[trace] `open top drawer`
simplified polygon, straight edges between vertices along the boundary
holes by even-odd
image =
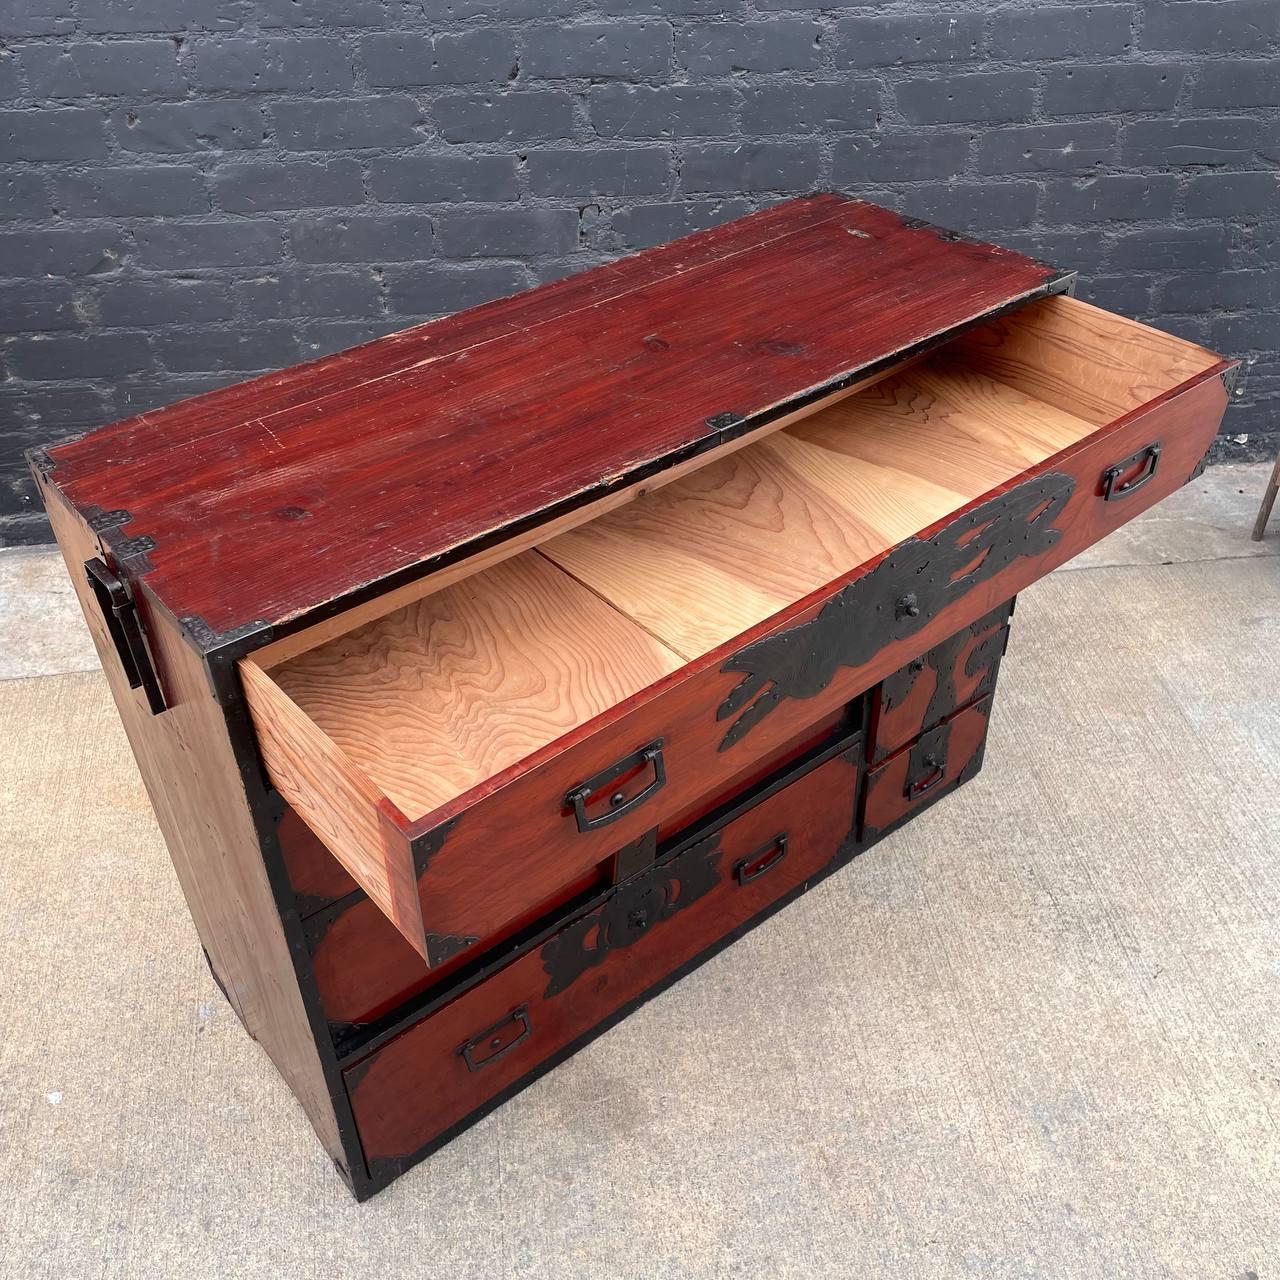
[[[419,597],[345,630],[331,621],[283,649],[261,651],[240,663],[265,762],[276,787],[431,965],[473,945],[737,773],[1188,480],[1211,442],[1226,403],[1225,362],[1203,349],[1066,297],[1050,297],[972,330],[922,360],[768,435],[759,434],[576,528],[547,528],[545,542],[497,554],[469,578],[421,582]]]

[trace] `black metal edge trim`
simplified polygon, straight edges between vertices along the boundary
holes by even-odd
[[[600,890],[590,890],[495,948],[477,956],[475,960],[440,983],[417,993],[384,1017],[368,1024],[331,1024],[343,1070],[378,1051],[397,1036],[565,928],[576,919],[600,906],[629,882],[623,881]],[[685,830],[663,842],[654,861],[635,874],[650,874],[781,790],[837,756],[848,753],[861,767],[863,752],[862,725],[809,751],[746,793],[732,798]]]
[[[308,1024],[311,1031],[346,1163],[334,1158],[335,1167],[358,1200],[367,1198],[369,1177],[348,1096],[312,972],[309,951],[276,832],[277,805],[266,782],[255,734],[231,651],[204,658],[211,695],[224,714],[226,730],[256,833],[269,885],[290,954]]]
[[[490,1099],[411,1156],[393,1160],[365,1159],[370,1174],[366,1194],[357,1193],[357,1199],[362,1201],[382,1190],[398,1177],[440,1149],[626,1018],[776,914],[828,877],[846,866],[864,851],[852,829],[826,866],[769,904],[753,917],[729,931],[692,958],[663,976],[638,996],[620,1006],[578,1038],[547,1058],[529,1073]],[[865,772],[859,766],[859,778]]]
[[[1237,362],[1223,369],[1219,375],[1228,397],[1232,397],[1244,373],[1244,366],[1242,362]]]
[[[733,422],[685,446],[580,491],[527,516],[436,555],[357,586],[340,595],[274,624],[261,624],[268,629],[260,644],[300,631],[514,539],[534,529],[691,460],[836,393],[861,380],[887,370],[907,360],[940,348],[971,330],[1043,298],[1068,292],[1077,275],[1043,263],[1036,263],[1053,274],[1037,286],[980,315],[847,372],[757,414],[746,417],[733,416]],[[206,656],[226,644],[233,644],[246,627],[219,634],[206,626],[199,647]]]

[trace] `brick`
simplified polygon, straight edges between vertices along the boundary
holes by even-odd
[[[1232,309],[1265,308],[1280,296],[1280,271],[1242,270],[1238,271],[1190,271],[1170,277],[1161,288],[1161,310],[1173,312],[1197,312]]]
[[[74,30],[75,20],[71,0],[6,0],[0,7],[0,37],[16,37],[66,34]]]
[[[682,185],[688,192],[794,191],[811,189],[818,180],[821,161],[820,143],[816,142],[766,142],[718,143],[685,146],[681,173]]]
[[[1019,71],[964,74],[946,77],[912,79],[898,86],[896,96],[899,108],[908,121],[915,124],[992,120],[1013,120],[1028,117],[1034,107],[1035,73]]]
[[[558,150],[532,151],[527,156],[530,189],[534,195],[553,197],[652,195],[667,193],[671,178],[670,156],[666,149],[655,147],[631,147],[626,149]]]
[[[1140,318],[1151,314],[1151,278],[1134,273],[1124,275],[1095,277],[1081,282],[1077,290],[1077,296],[1097,306],[1126,315]]]
[[[1171,109],[1178,96],[1184,74],[1184,68],[1170,65],[1145,65],[1128,62],[1121,64],[1096,65],[1082,64],[1050,68],[1045,71],[1044,111],[1050,114],[1083,114],[1122,111],[1153,111]]]
[[[0,47],[0,100],[7,101],[12,101],[23,96],[23,91],[19,82],[17,58],[8,50]]]
[[[1113,163],[1116,155],[1118,127],[1116,121],[1092,121],[989,129],[979,140],[976,161],[978,172],[985,174],[1066,171],[1077,170]]]
[[[303,208],[360,204],[364,201],[364,187],[360,165],[350,158],[291,162],[262,162],[221,165],[214,174],[214,190],[217,203],[225,212],[246,213]]]
[[[448,314],[516,293],[528,286],[524,269],[514,264],[485,263],[459,268],[420,265],[389,269],[387,275],[388,302],[392,311],[401,316],[436,316]]]
[[[111,115],[112,130],[118,144],[128,151],[163,154],[176,154],[257,148],[265,144],[267,133],[266,119],[261,107],[247,102],[207,100],[179,103],[154,103],[118,108]]]
[[[101,158],[107,154],[107,141],[101,111],[82,107],[69,109],[0,111],[0,148],[8,160],[50,161],[55,160],[88,160]]]
[[[1274,107],[1280,103],[1280,59],[1263,59],[1208,62],[1201,69],[1199,79],[1192,92],[1191,103],[1194,108],[1245,107]]]
[[[528,269],[535,278],[535,283],[540,285],[554,282],[601,265],[606,265],[613,260],[612,255],[605,257],[583,253],[574,253],[567,257],[541,260],[535,263],[530,264]]]
[[[1212,321],[1209,328],[1210,342],[1213,348],[1229,354],[1238,354],[1249,351],[1273,352],[1280,347],[1280,309],[1268,312],[1246,315],[1221,317]]]
[[[1166,4],[1150,3],[1145,8],[1141,42],[1144,49],[1184,51],[1197,55],[1213,52],[1229,52],[1261,50],[1280,40],[1280,6],[1273,0],[1193,0]]]
[[[744,0],[599,0],[595,6],[603,12],[627,16],[646,14],[669,17],[686,16],[724,17],[743,8]],[[798,3],[785,5],[788,8],[800,8],[805,6]]]
[[[838,81],[834,82],[801,82],[750,85],[743,90],[742,131],[749,136],[765,134],[807,134],[869,129],[875,126],[879,101],[879,86],[871,81]]]
[[[516,200],[519,196],[516,157],[495,155],[463,156],[443,154],[401,156],[371,161],[369,168],[371,189],[376,199],[385,202],[408,203],[431,203]]]
[[[726,222],[750,212],[750,205],[744,198],[638,205],[617,211],[612,216],[612,229],[617,233],[624,249],[631,250],[646,248]]]
[[[1280,209],[1280,176],[1273,172],[1251,172],[1224,174],[1204,174],[1193,177],[1188,185],[1185,201],[1185,213],[1187,217],[1236,218],[1243,214],[1273,212]]]
[[[1015,60],[1124,54],[1131,46],[1134,9],[1133,5],[1084,5],[1044,6],[1038,4],[1025,9],[1003,8],[992,14],[990,32],[990,52],[993,56]]]
[[[1136,121],[1124,127],[1121,138],[1121,159],[1125,164],[1158,167],[1190,165],[1245,165],[1260,159],[1280,160],[1280,130],[1262,120],[1241,117]]]
[[[420,143],[423,139],[417,127],[422,121],[422,111],[411,97],[386,96],[338,101],[315,100],[278,103],[271,110],[278,143],[283,149],[312,150],[397,147]]]
[[[282,27],[379,26],[386,24],[389,16],[381,0],[247,0],[247,16],[265,27]]]
[[[35,219],[43,220],[51,216],[52,205],[42,174],[37,172],[19,172],[10,168],[0,169],[0,220]]]
[[[1104,221],[1156,220],[1169,218],[1172,214],[1177,193],[1177,180],[1171,176],[1107,175],[1082,180],[1070,179],[1046,183],[1040,210],[1041,222],[1073,224]]]
[[[990,229],[1024,226],[1034,219],[1038,190],[1037,184],[1030,181],[972,183],[938,183],[905,189],[902,194],[902,207],[908,213],[938,225],[964,231],[974,230],[980,232]]]
[[[57,175],[52,180],[54,205],[68,216],[178,215],[208,212],[210,206],[203,175],[196,169],[176,166],[98,168],[84,173]]]
[[[195,81],[204,89],[240,92],[305,92],[350,90],[355,82],[351,55],[342,43],[327,37],[201,40],[193,49]]]
[[[371,214],[367,215],[336,215],[296,219],[292,224],[290,234],[295,256],[301,261],[320,263],[403,261],[431,258],[434,237],[432,219],[418,214]]]
[[[886,132],[842,140],[836,143],[833,158],[833,177],[836,183],[852,185],[869,182],[893,182],[948,178],[963,173],[969,154],[970,138],[968,133],[930,131]]]
[[[636,79],[666,74],[670,70],[672,31],[669,22],[656,21],[596,23],[535,27],[526,32],[521,69],[527,75],[548,78],[582,77]]]
[[[0,418],[22,426],[55,429],[61,434],[102,425],[112,419],[113,414],[107,396],[100,389],[80,386],[62,387],[43,384],[13,390],[11,395],[3,392],[8,406],[0,410]]]
[[[681,30],[676,41],[677,64],[694,75],[720,75],[743,71],[766,72],[813,69],[819,65],[821,28],[817,22],[805,19],[776,19],[771,21],[715,23],[687,27]]]
[[[185,91],[185,83],[179,70],[174,43],[170,40],[132,40],[57,46],[45,44],[28,46],[20,51],[20,60],[32,93],[36,97],[53,97],[174,95]]]
[[[230,319],[233,310],[230,289],[225,281],[158,277],[135,277],[103,284],[98,291],[98,320],[103,326],[121,328],[147,328],[163,325],[202,322]]]
[[[19,277],[56,276],[80,276],[116,270],[124,256],[122,233],[115,227],[99,227],[91,230],[43,228],[37,231],[0,233],[0,276]]]
[[[431,0],[429,9],[425,8],[426,0],[420,0],[423,14],[431,19],[455,22],[477,17],[491,19],[497,17],[509,21],[520,18],[544,19],[571,14],[581,8],[581,0]]]
[[[295,326],[291,323],[264,323],[221,328],[167,329],[154,337],[155,354],[162,367],[175,373],[186,373],[234,370],[245,372],[277,369],[300,361],[302,354]]]
[[[147,267],[186,269],[227,266],[258,266],[278,262],[283,252],[282,227],[274,221],[241,219],[214,222],[194,223],[159,223],[137,229],[134,233],[140,262]]]
[[[77,329],[84,327],[84,322],[74,305],[74,295],[71,285],[65,281],[37,280],[1,284],[0,289],[0,332],[12,333]]]
[[[441,96],[433,105],[432,114],[443,137],[450,143],[475,142],[515,142],[538,139],[568,138],[573,132],[573,97],[561,91],[511,91],[499,94],[449,94]]]
[[[443,214],[439,220],[439,240],[442,253],[454,257],[519,257],[542,253],[563,254],[577,246],[578,216],[573,210],[528,209],[522,210]]]
[[[1229,231],[1224,227],[1202,228],[1168,227],[1135,230],[1120,236],[1111,248],[1109,258],[1111,266],[1116,269],[1171,271],[1188,268],[1201,269],[1227,265],[1230,242]]]
[[[403,321],[382,317],[367,317],[359,320],[345,319],[321,320],[303,325],[300,335],[300,344],[304,359],[311,360],[369,342],[403,327]]]
[[[89,334],[23,337],[9,340],[4,347],[6,364],[13,376],[36,381],[49,380],[105,378],[110,379],[152,368],[151,349],[144,334]]]
[[[137,378],[129,378],[113,383],[114,417],[119,418],[153,411],[187,398],[214,390],[243,379],[241,375],[231,371],[202,375],[186,375],[160,374]]]
[[[1236,226],[1233,265],[1242,266],[1269,266],[1280,265],[1280,220],[1250,220]]]
[[[596,133],[603,137],[636,138],[724,136],[735,132],[738,101],[737,90],[727,86],[688,85],[605,85],[591,88],[589,98],[591,121]]]
[[[861,16],[845,18],[836,24],[835,65],[867,68],[918,63],[963,61],[972,59],[977,55],[982,35],[982,14],[944,12],[895,16]]]
[[[288,272],[239,281],[233,285],[236,307],[240,314],[251,320],[321,317],[360,317],[378,315],[380,308],[380,287],[371,270],[308,270],[295,268]]]
[[[1082,275],[1103,274],[1101,269],[1105,254],[1106,243],[1096,229],[1085,231],[1071,231],[1039,229],[1022,233],[1015,231],[1001,233],[1000,245],[1061,268],[1078,270]]]
[[[240,25],[237,0],[77,0],[81,29],[90,34],[179,32],[189,28],[197,28],[203,32],[229,29]]]
[[[433,37],[408,33],[371,35],[360,40],[360,53],[369,85],[377,87],[427,86],[509,80],[517,71],[515,41],[511,31],[495,28],[484,28],[455,34],[444,33]]]

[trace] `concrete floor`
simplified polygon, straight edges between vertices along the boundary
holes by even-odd
[[[1024,595],[997,700],[987,767],[976,781],[647,1006],[364,1207],[350,1202],[285,1088],[214,989],[59,564],[43,551],[0,554],[0,1141],[8,1173],[0,1208],[0,1277],[723,1277],[1175,1277],[1267,1280],[1280,1267],[1280,518],[1267,544],[1246,540],[1267,467],[1222,467]]]

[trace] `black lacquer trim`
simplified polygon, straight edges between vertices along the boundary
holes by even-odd
[[[719,745],[722,752],[734,746],[785,698],[812,698],[826,688],[839,670],[868,664],[884,646],[918,632],[951,603],[1019,558],[1043,555],[1058,541],[1061,532],[1052,526],[1076,488],[1073,477],[1058,472],[1025,482],[954,521],[927,540],[913,538],[900,545],[876,567],[835,594],[812,619],[745,646],[726,662],[721,670],[745,675],[717,710],[717,720],[737,716]]]

